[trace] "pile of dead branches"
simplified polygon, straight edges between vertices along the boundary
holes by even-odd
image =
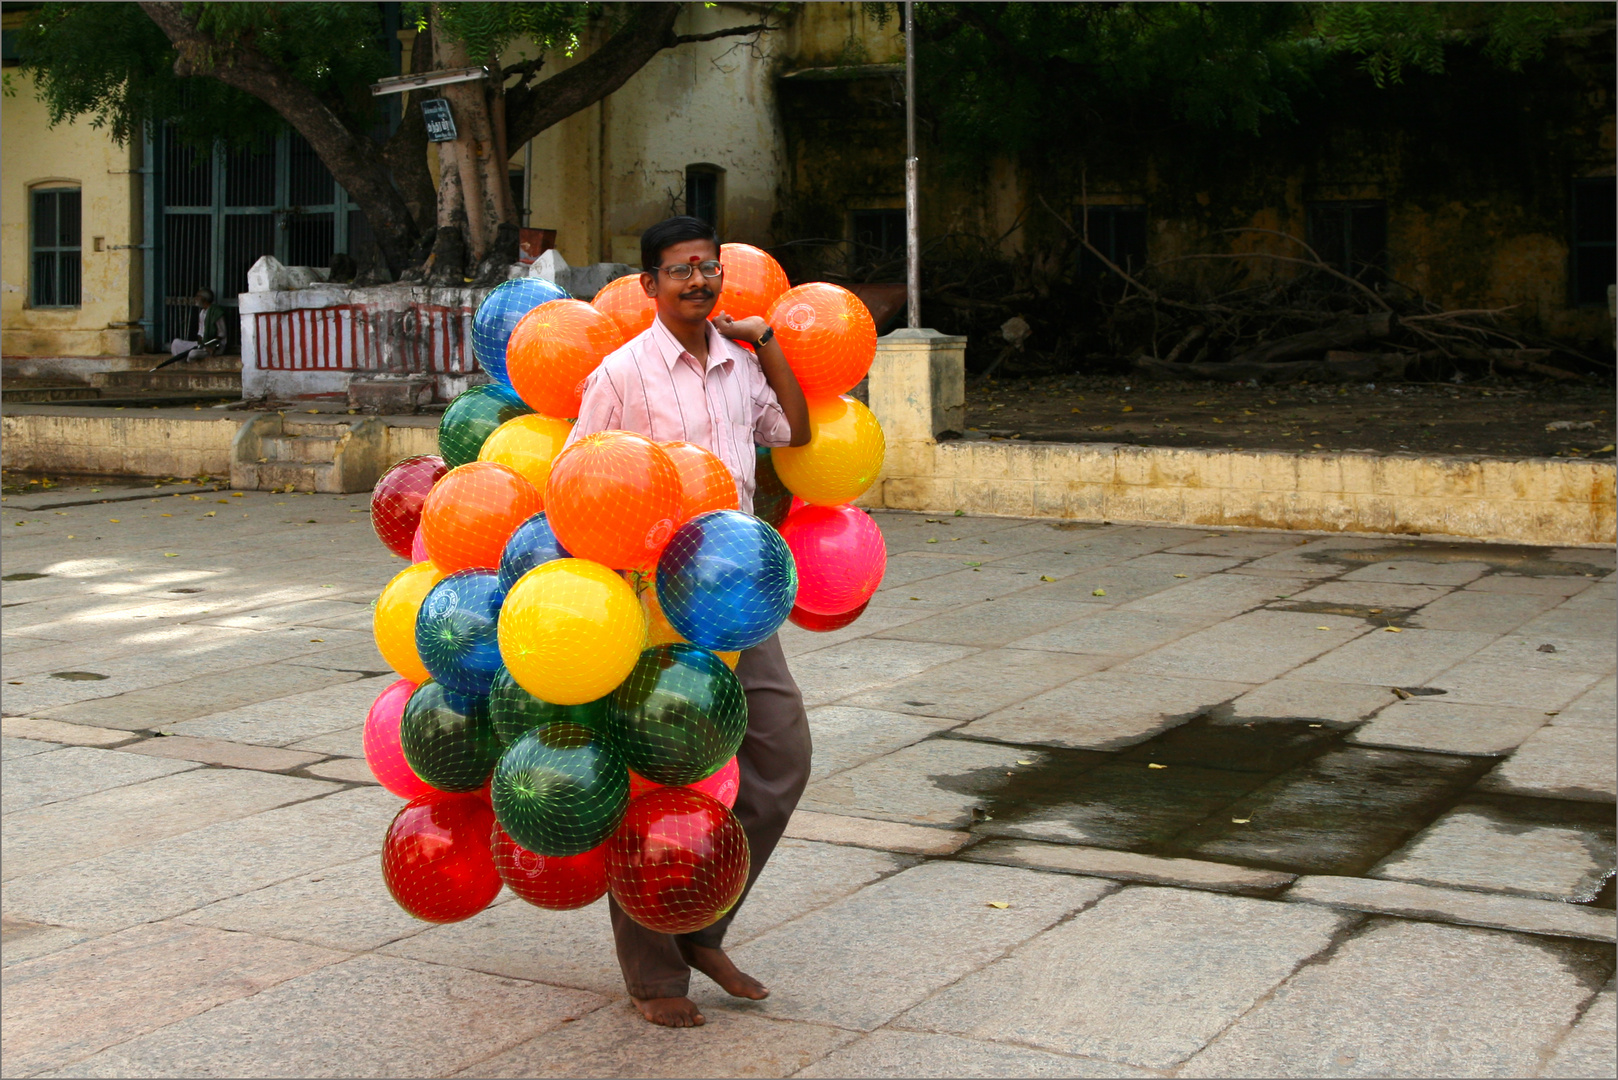
[[[1078,243],[1115,278],[1118,286],[1099,300],[1110,351],[1131,358],[1133,371],[1143,377],[1237,382],[1464,381],[1499,373],[1526,373],[1558,380],[1587,382],[1611,377],[1613,367],[1561,343],[1526,332],[1511,322],[1512,308],[1445,310],[1398,282],[1368,271],[1356,278],[1330,265],[1309,245],[1289,234],[1254,227],[1224,231],[1272,238],[1291,251],[1258,250],[1184,255],[1150,264],[1132,273],[1114,264],[1077,229],[1059,217]]]

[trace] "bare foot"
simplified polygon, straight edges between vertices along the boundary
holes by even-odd
[[[647,1020],[655,1024],[676,1028],[700,1026],[705,1025],[705,1018],[691,999],[684,997],[674,997],[643,999],[630,998]]]
[[[682,944],[682,950],[688,963],[706,975],[732,996],[754,1000],[761,1000],[769,996],[770,991],[759,981],[738,969],[722,949]]]

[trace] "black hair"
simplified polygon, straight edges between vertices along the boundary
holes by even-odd
[[[204,299],[205,304],[212,304],[215,299],[215,295],[211,289],[205,287],[198,290],[197,296]]]
[[[719,239],[714,227],[701,219],[690,216],[676,216],[660,222],[644,230],[641,236],[641,256],[643,269],[650,270],[660,265],[663,251],[676,244],[697,240],[708,240],[719,248]]]

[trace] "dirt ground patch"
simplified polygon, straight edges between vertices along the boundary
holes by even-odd
[[[1251,386],[1202,383],[1144,382],[1127,377],[1070,376],[997,381],[967,388],[965,438],[1016,439],[1020,441],[1097,442],[1240,449],[1409,451],[1438,454],[1614,459],[1614,390],[1610,387],[1498,381],[1469,385],[1394,384]]]

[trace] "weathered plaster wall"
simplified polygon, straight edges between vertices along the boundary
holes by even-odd
[[[141,201],[140,176],[130,171],[139,167],[139,147],[117,147],[106,134],[83,122],[50,127],[45,105],[34,96],[32,80],[15,69],[7,69],[16,93],[0,98],[0,127],[4,132],[4,153],[0,157],[0,351],[9,356],[122,356],[141,349],[140,328],[121,325],[139,319],[142,293],[141,252],[113,247],[140,243]],[[78,308],[34,308],[29,304],[31,265],[31,190],[37,186],[78,186],[81,190],[82,257],[82,302]],[[99,236],[103,251],[93,250]]]

